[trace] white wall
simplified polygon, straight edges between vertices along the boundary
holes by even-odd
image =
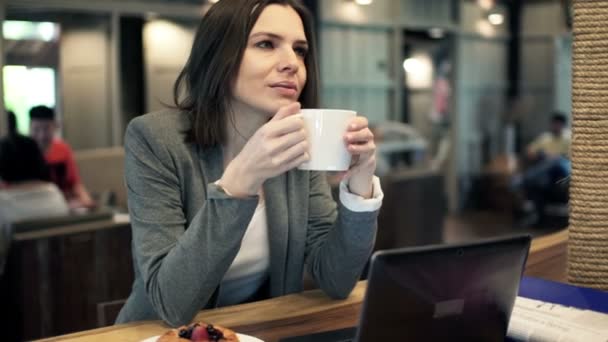
[[[479,6],[476,1],[463,1],[460,6],[461,14],[460,28],[462,32],[471,33],[491,38],[492,37],[501,36],[508,33],[508,28],[507,24],[509,19],[506,8],[502,5],[497,5],[491,12],[504,15],[504,22],[502,25],[496,26],[489,24],[487,20],[487,12]]]
[[[4,136],[7,131],[7,118],[5,109],[4,106],[0,106],[0,136]],[[0,1],[0,22],[4,22],[5,14],[5,7],[4,2]],[[4,64],[4,53],[0,53],[0,80],[4,79],[2,71]],[[5,82],[0,82],[0,103],[4,103],[4,94],[3,83]],[[0,39],[0,51],[4,51],[4,44],[3,39]]]
[[[319,0],[321,21],[336,21],[361,24],[380,23],[384,23],[388,24],[392,23],[397,11],[398,5],[398,1],[394,0],[381,0],[372,2],[372,4],[365,6],[358,5],[351,1],[337,0]]]
[[[463,174],[474,174],[480,172],[482,167],[482,144],[484,140],[490,138],[490,152],[499,153],[501,144],[499,128],[503,118],[505,105],[504,100],[507,88],[506,58],[507,52],[507,42],[503,39],[492,39],[470,36],[461,36],[459,44],[458,64],[459,68],[456,88],[458,99],[458,117],[456,121],[458,126],[458,149],[459,171]]]
[[[193,41],[195,30],[195,23],[182,23],[165,19],[158,19],[150,21],[144,25],[143,39],[144,51],[146,99],[146,111],[149,112],[158,110],[164,108],[162,103],[173,104],[173,85],[179,73],[187,60]]]
[[[111,101],[109,83],[109,24],[107,20],[91,20],[89,16],[86,20],[74,20],[61,25],[60,58],[60,77],[58,113],[63,126],[64,138],[71,144],[74,149],[81,149],[111,146]]]
[[[552,1],[543,1],[533,2],[527,1],[523,2],[522,27],[526,35],[552,35],[564,33],[567,29],[565,25],[565,19],[561,0],[554,0]]]
[[[557,75],[556,80],[556,88],[554,94],[555,98],[554,103],[555,108],[565,113],[571,117],[572,113],[572,43],[572,34],[566,34],[556,38],[556,53],[555,74]]]
[[[389,96],[392,85],[392,80],[389,74],[389,63],[391,31],[384,29],[367,29],[352,27],[325,25],[321,28],[320,50],[321,82],[322,86],[321,97],[322,106],[329,108],[346,108],[355,110],[368,118],[372,123],[383,121],[391,116],[390,110],[391,106]]]
[[[399,10],[400,22],[408,25],[421,26],[448,26],[453,24],[452,5],[453,7],[454,0],[401,0]],[[393,0],[393,2],[399,2],[394,0]]]
[[[506,70],[508,41],[508,19],[507,15],[502,26],[490,26],[482,23],[486,12],[477,6],[477,2],[461,2],[461,31],[458,44],[457,73],[456,82],[458,118],[455,123],[456,131],[453,142],[456,149],[455,169],[459,178],[452,186],[457,186],[460,190],[451,192],[466,194],[471,184],[471,178],[482,170],[484,164],[483,155],[490,160],[497,155],[504,152],[505,134],[503,129],[506,116],[510,114],[510,104],[505,102],[508,83]],[[571,77],[567,46],[560,47],[555,37],[563,37],[566,29],[560,2],[556,1],[523,2],[520,66],[520,89],[521,97],[516,114],[522,125],[521,138],[524,145],[546,128],[552,110],[556,108],[569,108],[571,99],[564,95],[559,102],[554,94],[569,92]],[[496,12],[505,14],[504,8],[499,8]],[[566,38],[562,44],[569,44]],[[555,60],[561,54],[560,60]]]
[[[322,94],[322,105],[328,107],[352,108],[364,114],[374,123],[390,120],[400,120],[402,113],[402,99],[404,71],[402,65],[404,56],[403,47],[403,29],[424,29],[438,26],[449,29],[454,29],[452,6],[456,0],[376,0],[369,6],[360,6],[350,1],[338,0],[320,0],[320,55]],[[410,96],[410,106],[417,113],[427,113],[420,109],[424,106],[430,108],[428,94],[423,91]],[[428,131],[427,120],[416,114],[413,123],[424,131]]]
[[[416,26],[447,26],[452,24],[452,3],[456,0],[377,0],[366,6],[356,5],[354,1],[336,0],[320,0],[321,19],[325,21],[336,21],[360,24],[389,24],[400,23],[411,27]]]
[[[420,65],[416,68],[416,72],[412,74],[408,73],[407,77],[408,89],[408,120],[411,125],[429,141],[433,141],[435,133],[433,129],[433,123],[430,118],[430,113],[433,107],[433,90],[432,86],[436,73],[432,58],[437,55],[439,49],[447,49],[446,45],[451,44],[447,41],[431,40],[433,41],[416,39],[409,44],[411,50],[410,56],[419,60]],[[447,58],[451,60],[453,56],[450,50]],[[406,32],[405,39],[406,41],[410,40]],[[437,146],[432,146],[432,151]],[[449,113],[453,116],[453,110]],[[413,80],[418,82],[411,82]]]
[[[486,158],[490,159],[501,152],[503,141],[501,129],[505,107],[505,97],[508,83],[506,70],[508,41],[506,33],[508,18],[504,7],[498,6],[493,13],[501,13],[505,16],[503,25],[495,26],[488,23],[486,13],[474,2],[461,2],[461,25],[457,45],[455,88],[455,110],[456,116],[453,121],[453,134],[452,138],[453,158],[447,182],[449,189],[451,210],[456,210],[462,207],[471,187],[474,176],[481,172]]]
[[[560,0],[529,3],[524,3],[522,19],[521,73],[520,90],[526,104],[521,121],[522,125],[521,138],[525,146],[539,134],[547,129],[551,114],[554,110],[559,109],[570,115],[571,101],[570,89],[571,83],[571,41],[568,37],[564,16]]]
[[[374,1],[371,5],[361,6],[351,2],[340,0],[319,0],[321,24],[319,33],[321,80],[321,107],[352,109],[365,116],[373,123],[384,121],[393,115],[394,109],[392,98],[394,80],[391,76],[391,63],[393,31],[391,27],[398,1]]]

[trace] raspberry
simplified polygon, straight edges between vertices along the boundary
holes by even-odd
[[[208,334],[208,330],[200,326],[196,326],[198,327],[195,327],[192,333],[191,338],[192,341],[201,341],[199,342],[205,341],[209,341],[210,339],[210,334]]]

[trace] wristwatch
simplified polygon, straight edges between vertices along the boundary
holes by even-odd
[[[214,183],[219,191],[230,197],[234,197],[228,190],[224,188],[220,182],[221,178],[214,182]]]

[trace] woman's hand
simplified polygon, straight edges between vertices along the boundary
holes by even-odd
[[[258,129],[245,145],[241,151],[228,165],[219,183],[227,192],[236,197],[243,197],[256,195],[266,180],[288,171],[309,160],[307,136],[303,120],[300,116],[295,114],[299,113],[301,107],[299,103],[294,103],[281,108],[270,121]]]
[[[348,185],[350,192],[369,199],[372,195],[372,181],[374,173],[376,169],[376,160],[375,156],[376,146],[374,140],[374,136],[368,126],[368,121],[365,117],[357,116],[351,120],[344,138],[347,145],[347,149],[353,155],[353,160],[349,169],[344,178],[348,180]]]

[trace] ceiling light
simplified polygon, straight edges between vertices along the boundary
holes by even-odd
[[[57,36],[56,29],[56,24],[48,22],[43,22],[38,24],[38,33],[42,40],[47,41],[51,41]]]
[[[491,9],[494,5],[494,1],[492,0],[478,0],[478,5],[483,9],[487,10]]]
[[[374,1],[372,0],[355,0],[355,3],[359,5],[369,5]]]
[[[435,39],[439,39],[444,37],[445,35],[444,29],[436,27],[428,30],[428,33],[431,38]]]
[[[403,67],[406,72],[411,73],[415,72],[420,68],[422,64],[420,60],[416,58],[412,57],[411,58],[407,58],[403,63]]]
[[[432,87],[433,72],[433,68],[431,59],[429,55],[425,53],[417,53],[404,60],[403,67],[405,71],[405,81],[408,88],[413,89],[423,89]]]
[[[497,13],[493,13],[488,15],[488,20],[491,24],[495,25],[499,25],[503,24],[504,20],[504,16],[501,14]]]

